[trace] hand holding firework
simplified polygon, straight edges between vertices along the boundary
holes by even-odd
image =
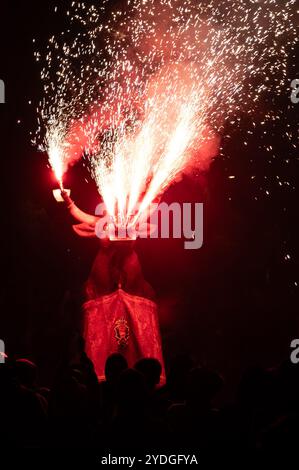
[[[56,201],[58,202],[62,202],[66,201],[66,197],[68,197],[70,201],[71,200],[70,197],[71,190],[69,189],[62,189],[64,190],[58,189],[54,189],[53,191],[53,195]]]
[[[70,197],[70,190],[67,190],[63,188],[64,189],[60,189],[60,195],[62,199],[67,205],[69,207],[72,203],[73,205],[73,201]]]

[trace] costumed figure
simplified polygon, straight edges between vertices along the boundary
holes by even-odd
[[[138,257],[134,247],[136,241],[129,239],[110,240],[108,230],[107,234],[103,233],[99,239],[100,249],[93,263],[85,288],[85,301],[83,305],[84,320],[83,324],[86,353],[93,362],[99,379],[103,381],[105,363],[108,356],[116,351],[124,354],[131,368],[140,358],[151,357],[158,359],[162,366],[161,382],[165,380],[159,325],[154,291],[150,285],[144,278]],[[80,237],[97,237],[96,228],[99,217],[85,213],[77,207],[66,191],[61,190],[61,195],[70,213],[80,223],[72,226],[74,230]]]

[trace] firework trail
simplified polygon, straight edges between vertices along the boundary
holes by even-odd
[[[217,150],[218,136],[222,133],[226,122],[232,122],[242,111],[253,118],[260,95],[265,91],[280,93],[286,82],[288,56],[296,41],[295,0],[286,1],[270,0],[211,0],[198,3],[194,0],[128,0],[118,3],[117,8],[109,0],[88,5],[84,2],[73,2],[67,14],[71,26],[59,37],[52,37],[49,42],[46,57],[36,54],[38,61],[44,61],[42,73],[44,88],[44,98],[38,109],[39,122],[38,137],[41,147],[49,152],[49,160],[60,182],[66,169],[84,155],[109,213],[127,224],[133,213],[138,218],[155,198],[184,171],[190,168],[206,169]],[[268,112],[266,118],[274,120],[278,118]],[[141,204],[136,214],[136,206]]]

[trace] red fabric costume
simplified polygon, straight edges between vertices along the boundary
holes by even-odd
[[[119,352],[126,357],[129,367],[133,367],[138,360],[145,357],[150,357],[158,359],[162,366],[161,383],[165,382],[165,375],[156,303],[154,301],[154,293],[151,287],[144,279],[138,257],[134,249],[134,241],[111,241],[103,238],[100,250],[94,261],[86,286],[86,301],[83,306],[84,316],[84,335],[87,353],[94,364],[96,372],[100,380],[104,379],[104,370],[107,357],[114,352]],[[85,237],[95,237],[95,225],[99,218],[85,213],[76,207],[68,195],[63,193],[63,197],[67,203],[69,211],[81,224],[73,226],[76,233]]]
[[[158,359],[163,366],[163,362],[157,312],[157,305],[152,301],[148,299],[127,293],[119,288],[116,292],[87,301],[83,306],[84,312],[84,335],[86,343],[86,352],[94,364],[97,375],[100,380],[104,380],[104,368],[107,357],[112,353],[119,352],[125,356],[130,367],[133,367],[137,360],[146,357],[153,357]],[[163,367],[162,381],[166,380]]]

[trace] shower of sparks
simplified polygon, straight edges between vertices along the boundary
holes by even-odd
[[[69,28],[59,36],[50,38],[46,56],[36,53],[37,60],[43,62],[42,77],[45,96],[38,109],[39,120],[38,141],[43,149],[48,151],[50,162],[60,182],[68,167],[84,155],[108,210],[117,222],[128,223],[133,218],[135,222],[154,200],[183,172],[190,168],[205,169],[215,154],[216,135],[223,133],[227,121],[238,123],[238,116],[245,112],[253,122],[259,97],[264,91],[279,94],[287,83],[287,58],[296,41],[296,0],[283,1],[275,0],[209,0],[201,2],[194,0],[126,0],[113,7],[111,0],[105,0],[89,6],[84,2],[73,2],[66,13],[70,23]],[[276,121],[280,118],[269,111],[263,119]]]

